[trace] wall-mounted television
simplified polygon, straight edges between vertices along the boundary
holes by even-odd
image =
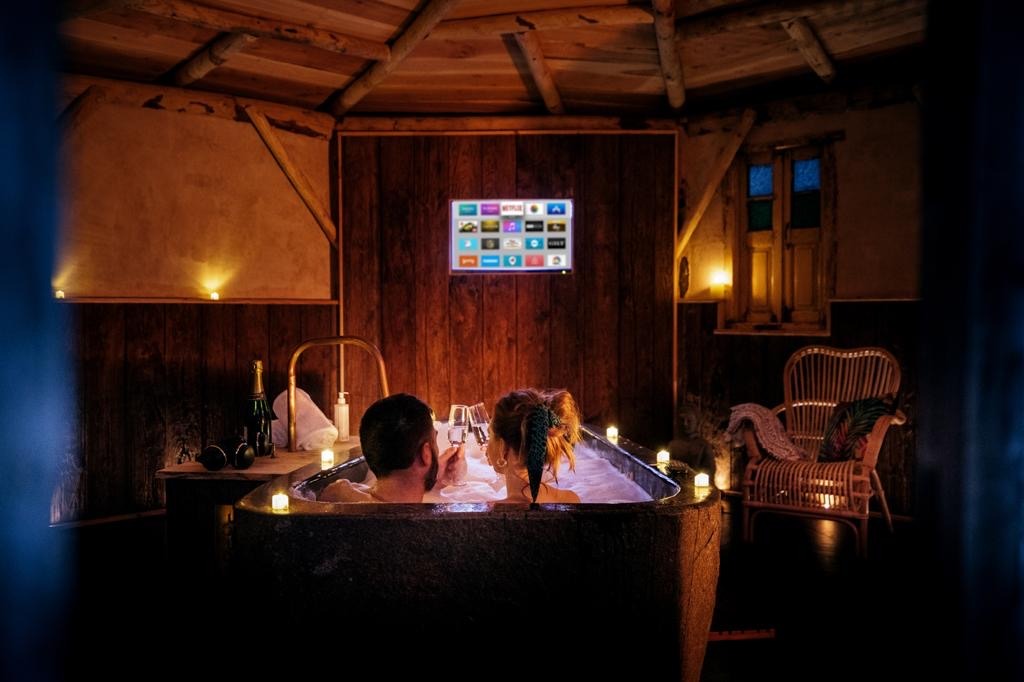
[[[450,269],[452,273],[496,273],[515,274],[545,272],[569,273],[572,269],[573,200],[562,198],[510,199],[458,199],[450,202]]]

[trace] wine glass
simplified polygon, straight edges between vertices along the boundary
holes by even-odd
[[[470,428],[469,409],[466,405],[452,404],[449,409],[448,432],[448,440],[451,445],[457,447],[465,443],[468,429]],[[460,486],[466,483],[465,479],[467,467],[464,453],[459,463],[458,461],[447,480],[448,485]]]
[[[475,438],[482,449],[486,449],[487,444],[489,441],[489,416],[483,402],[480,402],[469,407],[469,416],[471,429]]]

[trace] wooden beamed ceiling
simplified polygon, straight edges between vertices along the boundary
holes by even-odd
[[[803,73],[817,73],[826,83],[842,74],[843,62],[912,48],[923,43],[925,0],[632,0],[133,0],[75,0],[67,3],[60,30],[68,73],[156,84],[170,84],[325,111],[335,116],[378,113],[467,114],[529,114],[545,110],[554,114],[662,114],[678,111],[688,99],[740,85],[762,84]]]

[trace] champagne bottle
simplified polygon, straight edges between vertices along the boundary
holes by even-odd
[[[255,449],[256,456],[274,455],[274,449],[271,437],[271,426],[272,414],[267,402],[263,385],[263,366],[261,360],[254,360],[251,365],[251,393],[245,405],[244,421],[245,425],[245,441]]]

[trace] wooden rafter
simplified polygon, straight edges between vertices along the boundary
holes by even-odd
[[[258,37],[269,38],[312,46],[329,51],[379,61],[388,61],[390,52],[386,44],[284,21],[266,19],[180,0],[129,0],[123,4],[127,8],[213,30],[232,33],[245,33]]]
[[[71,102],[58,117],[57,124],[64,136],[70,136],[75,129],[79,128],[106,99],[107,93],[103,87],[94,84],[88,87]]]
[[[230,55],[244,49],[258,38],[246,33],[229,33],[215,39],[190,60],[178,67],[170,74],[169,81],[177,86],[184,86],[194,82],[200,80],[212,70],[226,62]]]
[[[654,10],[654,24],[662,73],[667,97],[672,108],[677,109],[681,108],[685,100],[685,93],[682,67],[675,20],[675,0],[652,0],[652,6]]]
[[[560,95],[549,67],[543,55],[539,40],[534,32],[514,33],[515,39],[526,59],[529,70],[549,112],[553,114],[564,114],[565,110]]]
[[[449,21],[441,24],[430,34],[432,38],[450,40],[477,38],[505,34],[514,34],[536,30],[622,25],[651,24],[655,21],[651,9],[634,6],[618,6],[606,7],[600,6],[515,13]]]
[[[907,0],[858,0],[854,2],[847,0],[801,0],[794,2],[773,2],[708,16],[678,21],[682,39],[705,36],[742,29],[780,23],[799,16],[827,16],[831,19],[859,17],[889,6],[907,6]]]
[[[100,86],[104,94],[104,101],[112,105],[142,108],[193,115],[206,116],[249,123],[248,118],[240,108],[252,104],[258,104],[272,126],[291,133],[319,139],[330,139],[335,123],[335,119],[326,113],[314,112],[292,106],[255,100],[210,92],[177,88],[169,85],[146,84],[70,74],[64,74],[61,79],[68,92],[80,93],[92,86]]]
[[[337,230],[329,214],[316,195],[308,179],[298,166],[293,163],[266,118],[255,105],[249,105],[244,108],[253,126],[299,196],[318,224],[332,246],[337,246]]]
[[[752,128],[756,115],[753,110],[747,109],[721,149],[712,167],[706,184],[701,193],[699,200],[687,217],[683,233],[676,242],[675,253],[675,259],[677,263],[682,256],[688,243],[712,200],[740,147]]]
[[[129,0],[89,0],[85,2],[71,3],[62,3],[61,14],[61,21],[67,21],[82,17],[88,17],[121,8],[128,4]]]
[[[404,32],[395,40],[390,49],[390,59],[375,64],[365,73],[343,90],[331,96],[330,110],[334,115],[341,116],[346,113],[378,84],[386,78],[430,33],[459,0],[430,0]]]
[[[826,83],[830,82],[836,75],[835,67],[820,40],[806,19],[801,16],[781,22],[783,27],[792,39],[809,65]]]

